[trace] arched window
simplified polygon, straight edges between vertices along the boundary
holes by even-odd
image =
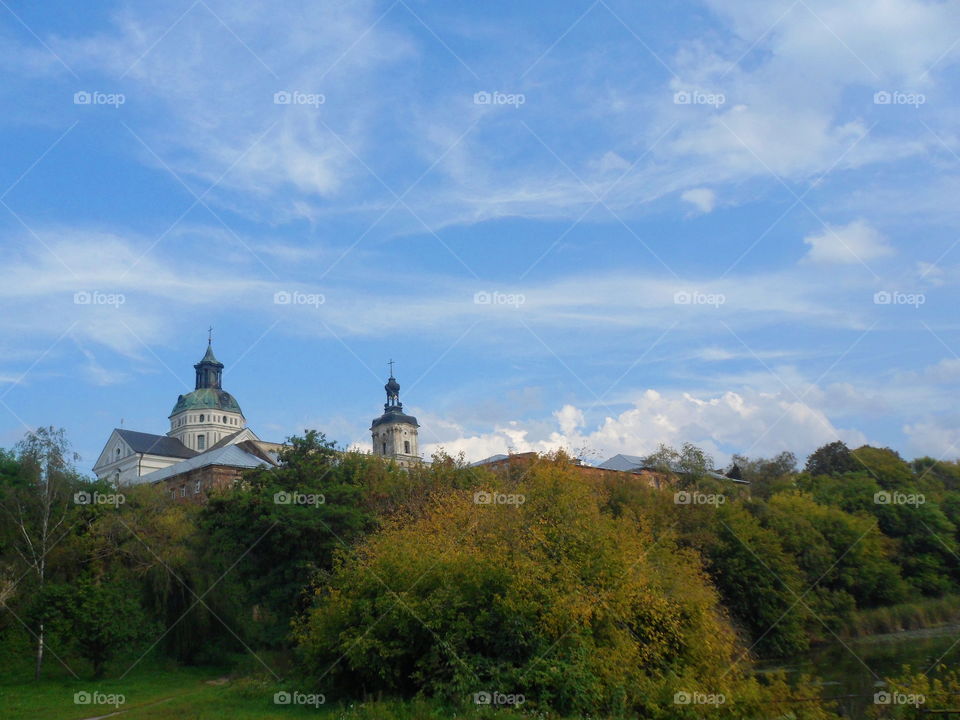
[[[199,417],[199,422],[203,423],[205,418],[204,414],[201,414]]]
[[[202,434],[197,436],[197,450],[204,450],[206,443],[206,435]]]
[[[405,454],[410,454],[410,442],[408,441],[404,441],[404,450]]]
[[[387,451],[387,446],[386,442],[383,442],[382,445],[382,452],[385,456]]]
[[[121,448],[118,446],[116,449],[116,457],[118,457],[119,459],[121,452]]]

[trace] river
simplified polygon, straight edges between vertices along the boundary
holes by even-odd
[[[791,682],[804,673],[819,677],[825,686],[823,696],[828,697],[855,695],[859,697],[839,699],[838,708],[846,717],[862,718],[866,709],[872,702],[872,695],[885,687],[877,678],[900,674],[903,665],[908,664],[913,672],[925,672],[938,661],[954,668],[960,661],[960,624],[952,624],[939,627],[863,637],[820,645],[799,656],[760,663],[758,671],[781,669],[786,671]]]

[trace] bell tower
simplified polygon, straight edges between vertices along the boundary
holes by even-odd
[[[418,446],[418,431],[419,425],[415,417],[405,414],[399,396],[400,386],[393,374],[394,361],[389,360],[390,375],[384,387],[386,394],[386,402],[384,406],[384,412],[380,417],[373,420],[371,428],[373,454],[393,460],[402,467],[408,467],[421,463]]]

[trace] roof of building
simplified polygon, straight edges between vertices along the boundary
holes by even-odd
[[[617,454],[597,466],[602,469],[614,470],[626,472],[636,472],[642,470],[648,470],[655,471],[661,468],[646,464],[644,457],[621,454]],[[749,482],[744,480],[730,477],[722,473],[711,470],[707,470],[704,475],[720,480],[730,481],[743,484],[749,484]],[[684,469],[677,467],[668,467],[669,471],[678,474],[684,474]]]
[[[496,454],[480,460],[473,462],[468,465],[471,467],[477,467],[504,460],[508,460],[509,456],[505,454]]]
[[[212,350],[212,343],[208,343],[208,346],[204,356],[198,364],[203,363],[210,363],[222,366],[224,365],[218,361],[214,354]]]
[[[385,411],[381,417],[372,420],[372,427],[376,427],[382,424],[395,423],[407,423],[420,427],[415,417],[403,413],[401,404],[395,406],[385,406]]]
[[[180,395],[172,411],[171,416],[185,410],[208,409],[242,413],[238,403],[231,394],[221,389],[213,388],[200,388],[184,395]]]
[[[193,470],[213,465],[242,468],[252,468],[268,464],[268,462],[236,445],[228,445],[228,446],[212,449],[176,464],[146,474],[133,481],[138,484],[157,482]]]
[[[178,439],[162,435],[158,435],[117,428],[115,432],[127,443],[134,452],[168,457],[183,458],[191,458],[198,453],[187,447]]]
[[[628,472],[638,470],[644,468],[644,458],[637,456],[618,454],[601,463],[597,467],[603,469],[607,469]]]

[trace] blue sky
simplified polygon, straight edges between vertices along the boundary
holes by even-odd
[[[690,441],[709,449],[722,464],[733,454],[806,453],[832,439],[892,446],[906,456],[958,457],[960,341],[957,325],[960,5],[909,0],[669,2],[441,3],[437,2],[229,3],[214,0],[150,3],[6,2],[0,10],[3,111],[0,168],[0,237],[5,257],[0,334],[0,444],[8,446],[38,424],[64,426],[89,468],[114,426],[161,433],[178,394],[192,388],[193,365],[203,353],[208,324],[231,391],[256,432],[270,440],[315,427],[344,444],[367,444],[369,422],[381,410],[387,359],[395,359],[405,407],[420,418],[422,450],[444,447],[474,460],[498,452],[569,448],[595,460]]]

